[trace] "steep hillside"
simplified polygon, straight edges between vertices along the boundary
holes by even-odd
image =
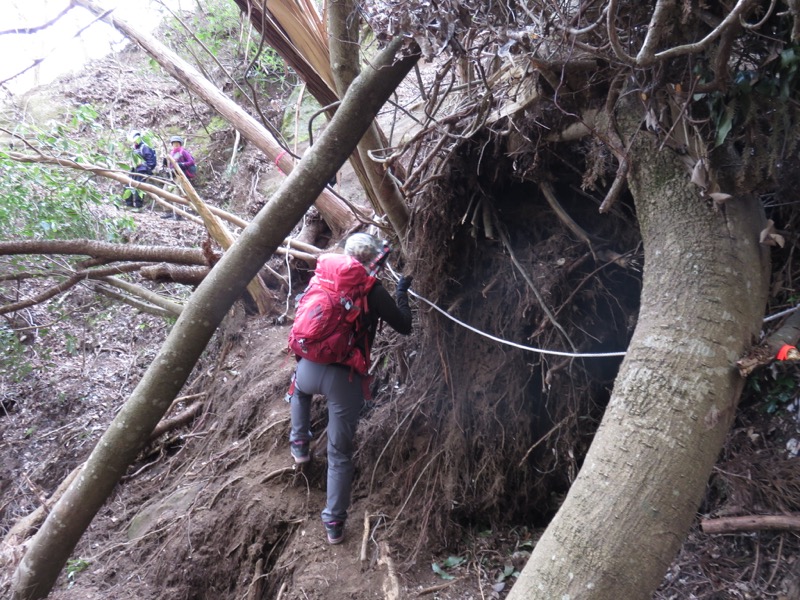
[[[442,318],[422,299],[414,300],[415,329],[435,329],[439,345],[400,341],[386,329],[376,347],[376,399],[365,407],[358,436],[353,504],[343,545],[328,546],[319,517],[325,498],[325,403],[314,399],[312,461],[296,468],[288,450],[289,410],[284,398],[294,364],[285,351],[292,300],[309,277],[309,265],[275,256],[267,265],[280,276],[264,276],[280,310],[268,318],[256,316],[244,300],[230,312],[149,447],[129,470],[81,540],[50,598],[57,600],[133,599],[144,600],[346,600],[417,598],[472,600],[504,597],[577,472],[613,383],[619,359],[605,359],[580,368],[566,362],[545,365],[479,337],[461,325]],[[46,509],[41,508],[80,465],[141,378],[173,323],[97,295],[88,283],[56,299],[4,318],[21,343],[0,386],[3,465],[0,474],[1,590],[7,593],[11,574]],[[794,533],[765,531],[749,535],[710,536],[700,531],[700,517],[746,511],[791,512],[800,504],[796,459],[786,446],[797,438],[796,404],[776,400],[771,389],[748,394],[688,541],[672,566],[656,598],[753,598],[766,588],[782,599],[798,598],[795,555],[800,546]],[[197,191],[211,203],[249,219],[266,203],[284,175],[209,110],[149,63],[141,51],[130,48],[20,100],[19,113],[38,121],[65,119],[81,103],[98,107],[103,133],[120,139],[132,128],[143,128],[160,140],[181,132],[200,163]],[[506,322],[496,309],[503,298],[516,298],[519,314],[531,314],[537,304],[507,265],[507,248],[497,240],[476,249],[473,232],[451,232],[452,208],[431,194],[419,196],[414,216],[413,251],[404,266],[417,268],[419,290],[436,290],[441,281],[458,281],[459,293],[436,300],[452,313],[458,308],[500,332]],[[526,187],[508,185],[498,210],[513,224],[517,252],[547,293],[564,293],[567,270],[580,278],[587,253],[539,206],[523,207]],[[635,269],[611,266],[604,280],[581,287],[571,333],[586,331],[585,340],[606,333],[623,346],[636,319],[639,283]],[[132,213],[119,204],[120,185],[105,183],[108,202],[90,209],[99,218],[124,215],[131,219],[129,243],[200,248],[209,241],[205,229],[191,220],[174,220],[154,204]],[[457,190],[460,225],[480,220],[470,192],[475,183],[442,168],[442,184]],[[571,207],[574,215],[621,244],[636,247],[635,235],[620,228],[629,213],[599,222],[594,212]],[[452,397],[438,392],[446,386],[472,400],[455,427],[440,414]],[[264,105],[274,127],[293,114],[294,102],[277,95]],[[336,190],[357,205],[364,202],[350,170],[343,169]],[[189,296],[191,287],[147,282],[155,290],[180,300]],[[577,395],[586,403],[569,408],[574,429],[551,417]],[[322,249],[339,242],[323,227],[313,241]],[[469,369],[447,371],[454,353],[470,358]],[[38,288],[28,280],[2,293],[26,295]],[[500,401],[519,388],[526,402],[505,407]],[[527,428],[535,443],[506,434],[513,427]],[[501,174],[508,164],[487,155],[490,170]],[[412,374],[423,374],[442,387],[417,385]],[[793,377],[787,368],[775,367],[773,382]],[[529,455],[547,467],[546,473],[527,466]],[[764,407],[778,408],[778,417],[765,416]],[[509,448],[524,459],[508,461]],[[84,143],[93,144],[92,131],[86,130]]]

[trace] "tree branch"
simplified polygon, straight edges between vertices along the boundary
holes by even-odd
[[[654,60],[659,61],[664,61],[679,56],[697,53],[703,50],[711,44],[715,39],[721,35],[729,28],[739,26],[739,17],[743,15],[752,5],[756,3],[756,0],[739,0],[725,19],[703,39],[695,43],[674,47],[656,54],[655,53]]]
[[[780,531],[800,531],[800,514],[796,513],[785,515],[754,515],[701,520],[701,528],[705,534],[719,534],[753,532],[765,530]]]
[[[151,441],[156,439],[165,433],[189,422],[200,412],[204,405],[202,401],[197,401],[176,415],[168,419],[162,420],[156,427],[151,434]]]
[[[183,206],[191,206],[191,204],[185,197],[168,192],[157,186],[131,179],[125,172],[117,171],[94,165],[85,165],[66,159],[42,155],[32,156],[10,151],[7,155],[13,160],[26,164],[34,163],[55,165],[87,172],[117,181],[127,186],[136,188],[155,196]],[[286,254],[287,252],[296,258],[307,262],[312,266],[316,264],[316,258],[322,251],[312,245],[287,238],[284,242],[290,248],[279,247],[275,252],[279,254]],[[248,225],[248,222],[233,214],[216,207],[208,205],[208,210],[217,216],[239,227],[244,228]],[[292,249],[296,247],[299,252]]]
[[[171,301],[158,294],[140,286],[112,277],[103,277],[99,280],[128,293],[143,299],[150,303],[171,313],[176,317],[180,315],[183,309],[182,305]]]
[[[113,16],[103,19],[140,46],[151,56],[171,75],[189,90],[193,92],[233,125],[241,134],[269,157],[277,162],[277,166],[285,173],[290,173],[298,166],[293,158],[286,153],[278,141],[253,117],[224,94],[191,65],[151,35],[138,29],[125,20]],[[354,218],[349,209],[328,190],[324,188],[314,201],[333,230],[346,230],[354,224]],[[104,9],[92,0],[72,0],[75,4],[84,8],[96,15],[104,14]]]
[[[161,263],[160,264],[143,267],[140,271],[141,276],[152,281],[159,282],[163,282],[168,281],[188,285],[196,286],[205,278],[210,270],[210,267],[179,266]]]
[[[0,31],[0,36],[11,34],[32,34],[50,27],[64,16],[74,7],[70,4],[52,19],[39,26],[20,28],[16,28],[3,31]]]
[[[45,290],[39,294],[11,304],[0,306],[0,315],[18,311],[23,309],[43,302],[73,287],[86,278],[85,275],[74,274],[62,282]]]
[[[109,298],[125,303],[141,311],[159,317],[166,318],[170,317],[174,319],[175,315],[169,311],[144,302],[142,302],[123,293],[119,293],[98,283],[94,286],[94,291]]]
[[[675,5],[675,0],[658,0],[650,22],[645,40],[635,60],[638,65],[647,65],[652,63],[654,58],[655,49],[661,38],[661,35],[666,25],[666,21]]]
[[[235,238],[209,209],[208,205],[201,199],[188,179],[181,169],[172,155],[167,155],[179,183],[188,197],[191,204],[201,217],[207,230],[214,240],[226,251],[234,243]],[[247,285],[247,290],[255,302],[261,315],[265,315],[269,313],[273,304],[273,300],[260,277],[256,277]]]
[[[0,241],[0,255],[54,254],[61,255],[82,255],[114,261],[127,261],[166,262],[185,265],[209,265],[202,250],[189,248],[176,248],[168,246],[150,246],[104,242],[82,239],[84,240],[28,240]]]
[[[619,60],[630,66],[636,66],[636,59],[629,55],[622,49],[616,29],[617,11],[618,0],[609,0],[607,16],[607,34],[613,51]]]

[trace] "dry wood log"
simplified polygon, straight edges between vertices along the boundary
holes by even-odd
[[[17,240],[13,241],[0,241],[0,255],[49,254],[82,255],[116,261],[130,261],[167,262],[175,264],[192,265],[206,265],[207,263],[201,250],[193,248],[179,248],[167,246],[151,246],[128,244],[120,244],[88,240]]]
[[[160,264],[144,267],[139,271],[143,278],[160,283],[167,282],[173,282],[188,285],[198,285],[203,280],[210,270],[210,267],[180,266],[164,263]]]
[[[179,316],[183,309],[183,305],[172,301],[140,286],[112,277],[101,277],[100,281],[122,290],[135,297],[141,298],[145,301],[174,315]]]
[[[780,531],[800,531],[800,514],[789,514],[787,515],[755,515],[732,517],[726,517],[714,519],[703,519],[700,526],[705,534],[720,534],[753,532],[765,530]]]
[[[201,217],[208,232],[225,251],[234,243],[235,237],[229,232],[218,218],[211,212],[206,204],[199,196],[171,154],[166,155],[180,184],[193,207]],[[258,308],[259,314],[264,315],[269,314],[273,305],[272,298],[262,280],[258,276],[247,284],[247,291],[253,299]]]

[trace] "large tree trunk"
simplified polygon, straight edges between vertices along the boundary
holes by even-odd
[[[753,341],[763,318],[768,286],[768,253],[759,244],[759,231],[763,219],[757,199],[737,197],[718,210],[702,200],[679,157],[670,151],[658,152],[655,140],[640,130],[631,149],[631,171],[627,177],[635,201],[646,253],[641,307],[637,327],[620,370],[606,414],[566,500],[540,540],[508,599],[590,598],[594,600],[650,599],[683,541],[704,493],[705,485],[733,419],[743,382],[734,365]]]
[[[330,179],[352,152],[379,109],[416,62],[417,54],[395,61],[395,55],[403,41],[399,39],[388,45],[371,70],[367,69],[351,88],[328,128],[193,294],[160,351],[117,416],[98,442],[80,475],[54,507],[14,573],[14,600],[31,600],[46,597],[79,539],[126,470],[149,440],[150,435],[184,384],[212,335],[233,303],[314,201]]]

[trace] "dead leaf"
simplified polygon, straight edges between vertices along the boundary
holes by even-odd
[[[785,238],[779,233],[777,231],[774,226],[774,221],[770,220],[767,221],[767,226],[760,232],[760,243],[764,245],[784,247],[785,243]]]
[[[726,193],[718,192],[714,192],[707,195],[718,205],[722,205],[733,196]]]
[[[708,174],[703,159],[699,159],[694,166],[691,177],[691,182],[703,189],[708,188]]]

